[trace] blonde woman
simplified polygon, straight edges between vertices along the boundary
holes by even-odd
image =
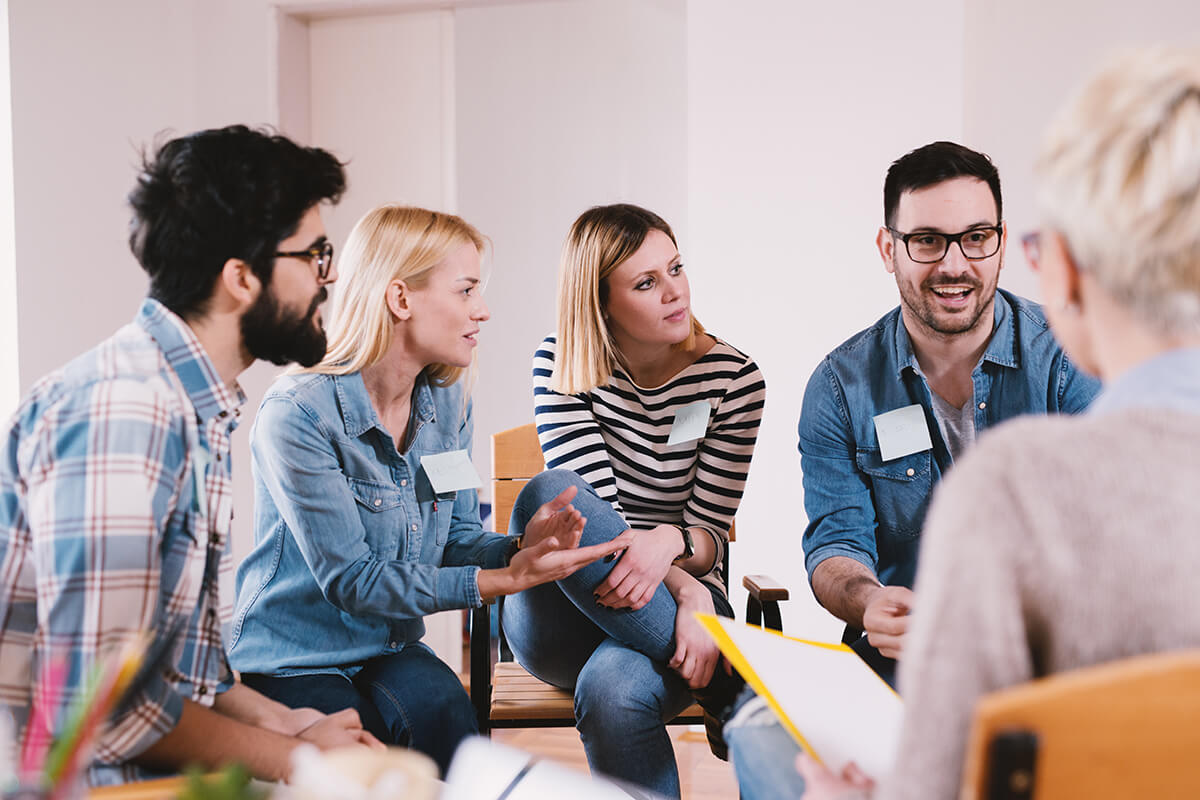
[[[893,768],[876,789],[862,772],[849,768],[840,774],[801,758],[806,789],[767,765],[792,765],[781,749],[750,737],[744,743],[776,757],[738,776],[745,797],[865,798],[958,798],[970,723],[978,699],[987,693],[1049,674],[1153,652],[1200,647],[1200,612],[1195,601],[1200,509],[1200,214],[1200,50],[1154,49],[1124,55],[1108,64],[1062,112],[1046,136],[1036,170],[1042,228],[1022,238],[1039,279],[1048,321],[1073,362],[1101,379],[1104,387],[1086,414],[1013,420],[981,440],[939,487],[926,524],[916,596],[922,612],[915,618],[899,676],[906,711]],[[731,735],[731,750],[740,751],[737,736],[773,730],[761,728]],[[775,741],[789,739],[778,727]]]
[[[657,215],[630,204],[589,209],[575,222],[566,241],[560,273],[557,335],[545,339],[534,358],[535,420],[549,471],[532,481],[518,500],[513,519],[518,531],[536,507],[564,490],[577,489],[575,504],[587,520],[582,542],[595,545],[635,531],[633,542],[616,562],[594,563],[565,579],[507,599],[504,618],[506,635],[521,664],[544,680],[574,690],[577,725],[592,769],[669,796],[680,795],[673,750],[663,723],[691,704],[694,691],[710,712],[719,713],[733,700],[740,680],[718,665],[718,652],[693,618],[695,610],[731,616],[722,570],[729,529],[740,501],[762,413],[765,389],[760,371],[750,357],[704,331],[691,313],[689,285],[671,228]]]
[[[458,217],[417,208],[382,206],[363,216],[349,236],[329,328],[327,356],[315,366],[278,379],[262,401],[251,437],[256,496],[254,549],[239,568],[230,660],[247,684],[292,708],[357,709],[365,728],[385,743],[405,745],[432,755],[444,772],[458,742],[476,729],[473,710],[458,677],[421,642],[425,614],[473,606],[560,577],[623,546],[620,540],[577,549],[583,518],[570,504],[574,490],[559,493],[529,516],[519,553],[512,538],[482,531],[474,482],[458,474],[470,462],[473,411],[461,376],[472,363],[481,324],[490,317],[480,286],[481,234]]]

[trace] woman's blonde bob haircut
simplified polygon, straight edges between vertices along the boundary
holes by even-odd
[[[1200,334],[1200,50],[1157,47],[1127,52],[1111,61],[1069,102],[1049,129],[1037,165],[1038,201],[1045,226],[1062,234],[1077,265],[1149,328],[1167,336]]]
[[[594,207],[584,212],[573,224],[563,248],[560,266],[557,307],[557,351],[549,388],[564,395],[588,392],[608,382],[615,368],[622,360],[603,316],[608,297],[607,280],[614,270],[640,248],[651,230],[660,231],[677,244],[670,226],[656,214],[634,205],[617,204]],[[696,336],[705,331],[692,315],[690,333],[686,339],[674,346],[688,350],[694,347]]]
[[[455,215],[400,205],[382,205],[371,210],[357,222],[350,234],[338,265],[338,274],[327,331],[328,346],[325,357],[315,366],[297,371],[341,375],[354,373],[379,362],[386,354],[393,338],[393,317],[386,303],[387,286],[398,279],[413,288],[420,288],[427,282],[433,269],[455,249],[470,242],[482,253],[486,241],[477,229]],[[440,386],[457,382],[466,369],[435,363],[426,369],[426,376]]]

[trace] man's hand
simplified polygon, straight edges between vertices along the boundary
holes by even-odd
[[[860,797],[864,794],[869,796],[873,791],[875,786],[874,781],[852,762],[844,767],[840,776],[835,774],[827,767],[818,763],[803,750],[797,757],[795,766],[805,781],[804,800],[835,800],[844,796]]]
[[[570,504],[578,490],[576,486],[569,486],[556,497],[541,506],[527,522],[524,532],[523,547],[528,548],[535,546],[544,540],[553,537],[562,542],[573,541],[577,543],[586,522],[585,518]]]
[[[713,673],[720,658],[720,652],[712,638],[694,616],[696,612],[711,614],[715,613],[711,593],[693,577],[687,576],[690,583],[678,591],[675,625],[676,650],[668,665],[682,677],[691,689],[702,689],[711,682]]]
[[[660,525],[648,531],[639,531],[631,544],[606,579],[594,589],[599,604],[613,608],[623,608],[640,609],[648,603],[663,580],[675,559],[682,552],[682,537],[678,528],[670,525]]]
[[[870,644],[886,657],[897,659],[901,657],[904,639],[909,626],[910,614],[914,605],[914,594],[910,589],[900,586],[883,586],[876,590],[869,601],[863,615],[863,626]]]
[[[351,745],[365,745],[373,749],[382,750],[386,747],[370,733],[363,729],[358,712],[352,708],[347,708],[333,714],[325,715],[297,733],[297,737],[313,744],[322,750]]]
[[[262,727],[289,736],[299,736],[300,732],[325,718],[325,714],[315,709],[306,708],[286,709],[279,712],[277,719],[263,722]]]

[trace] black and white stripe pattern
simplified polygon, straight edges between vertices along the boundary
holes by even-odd
[[[766,385],[754,360],[720,340],[704,355],[660,387],[649,389],[637,386],[619,367],[605,385],[583,394],[562,396],[549,388],[556,350],[555,336],[547,337],[534,355],[533,374],[536,425],[548,468],[570,468],[591,484],[602,497],[610,501],[633,529],[648,529],[662,523],[705,529],[716,544],[715,569],[702,579],[725,588],[721,566],[727,544],[729,528],[741,499],[764,406]],[[704,438],[674,445],[667,443],[677,411],[698,400],[706,400],[713,408]]]

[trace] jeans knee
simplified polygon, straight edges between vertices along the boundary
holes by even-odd
[[[519,495],[523,498],[528,494],[530,500],[536,506],[549,501],[571,486],[575,486],[581,491],[591,491],[590,485],[575,472],[569,469],[557,468],[543,471],[531,478]]]
[[[623,732],[639,731],[662,724],[662,703],[653,686],[620,673],[597,675],[598,671],[585,668],[578,677],[574,694],[574,708],[577,728],[583,733],[619,735]]]
[[[464,691],[455,693],[447,693],[448,698],[444,706],[440,709],[437,724],[451,732],[452,739],[460,739],[478,732],[478,723],[474,707],[468,695]]]

